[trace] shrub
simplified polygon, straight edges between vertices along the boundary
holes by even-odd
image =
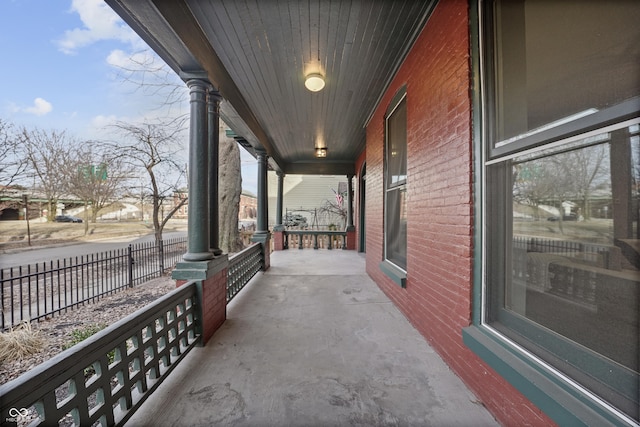
[[[98,332],[107,327],[107,324],[90,324],[78,329],[74,329],[71,333],[71,340],[67,344],[63,345],[63,351],[83,341]],[[115,350],[113,350],[108,353],[108,360],[109,364],[113,363],[115,359]],[[85,376],[93,375],[93,368],[86,368],[85,371]]]
[[[103,329],[108,325],[104,324],[90,324],[78,329],[74,329],[71,333],[71,340],[67,344],[63,345],[63,351],[81,342]]]
[[[11,328],[9,331],[0,333],[0,366],[6,361],[8,362],[16,360],[20,360],[26,356],[37,353],[43,349],[44,342],[38,331],[32,330],[30,322],[26,321],[15,328]]]

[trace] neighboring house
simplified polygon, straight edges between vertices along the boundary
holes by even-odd
[[[255,220],[257,213],[257,200],[256,195],[246,190],[243,190],[240,197],[239,210],[239,220]]]
[[[243,190],[240,197],[238,218],[239,220],[239,229],[248,231],[255,230],[255,226],[257,214],[257,199],[256,195],[246,190]]]
[[[256,222],[255,221],[257,210],[257,200],[255,195],[249,191],[243,190],[240,197],[238,218],[240,227],[244,226],[246,230],[252,228],[251,224]],[[188,200],[176,212],[173,216],[174,219],[186,219],[188,214]],[[186,191],[182,191],[180,192],[174,192],[172,203],[172,207],[174,207],[188,196]]]
[[[287,213],[291,215],[301,215],[306,218],[308,227],[326,229],[329,225],[334,225],[340,229],[344,229],[344,218],[338,214],[340,210],[346,210],[346,190],[347,182],[345,176],[306,175],[285,175],[283,181],[283,220]],[[270,229],[276,224],[277,176],[275,172],[268,172],[268,180],[269,206],[268,211]]]
[[[173,208],[179,204],[183,200],[189,196],[186,190],[183,191],[177,191],[173,193],[172,204],[171,208]],[[188,200],[175,212],[172,218],[177,219],[186,219],[188,214]]]
[[[640,2],[498,0],[261,2],[255,11],[242,2],[106,0],[189,85],[192,104],[192,131],[194,156],[206,146],[206,93],[216,108],[221,94],[221,116],[258,159],[258,201],[266,202],[267,167],[285,174],[356,176],[355,225],[369,275],[479,399],[503,425],[640,425],[640,282],[638,196],[640,145]],[[536,202],[559,204],[568,199],[587,207],[593,194],[610,188],[610,204],[598,206],[599,217],[586,221],[549,221],[538,214]],[[193,260],[209,245],[193,230]],[[255,236],[265,245],[271,237],[267,229],[258,229]],[[204,205],[207,192],[190,187]],[[305,81],[320,83],[311,94],[304,86]],[[205,183],[208,170],[191,170]],[[415,363],[423,363],[422,354],[414,354]]]

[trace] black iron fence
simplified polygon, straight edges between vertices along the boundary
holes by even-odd
[[[155,242],[132,244],[125,248],[111,251],[74,257],[22,266],[0,269],[0,297],[2,304],[0,328],[4,330],[26,321],[40,320],[66,311],[87,302],[93,302],[105,296],[160,276],[178,262],[186,251],[186,238],[177,238]]]

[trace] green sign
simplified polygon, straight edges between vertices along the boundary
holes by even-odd
[[[96,165],[91,165],[79,167],[79,174],[86,180],[91,180],[95,179],[99,181],[105,181],[107,178],[107,164],[103,163]]]

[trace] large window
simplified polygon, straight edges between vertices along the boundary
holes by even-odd
[[[394,99],[386,115],[385,162],[385,259],[401,269],[406,271],[407,245],[407,220],[406,197],[407,173],[407,122],[406,99],[404,92],[400,92]]]
[[[640,307],[640,54],[640,3],[631,1],[603,2],[505,0],[486,3],[483,18],[483,59],[485,120],[484,187],[484,253],[485,307],[482,321],[578,387],[589,391],[595,400],[606,401],[619,416],[639,421]]]

